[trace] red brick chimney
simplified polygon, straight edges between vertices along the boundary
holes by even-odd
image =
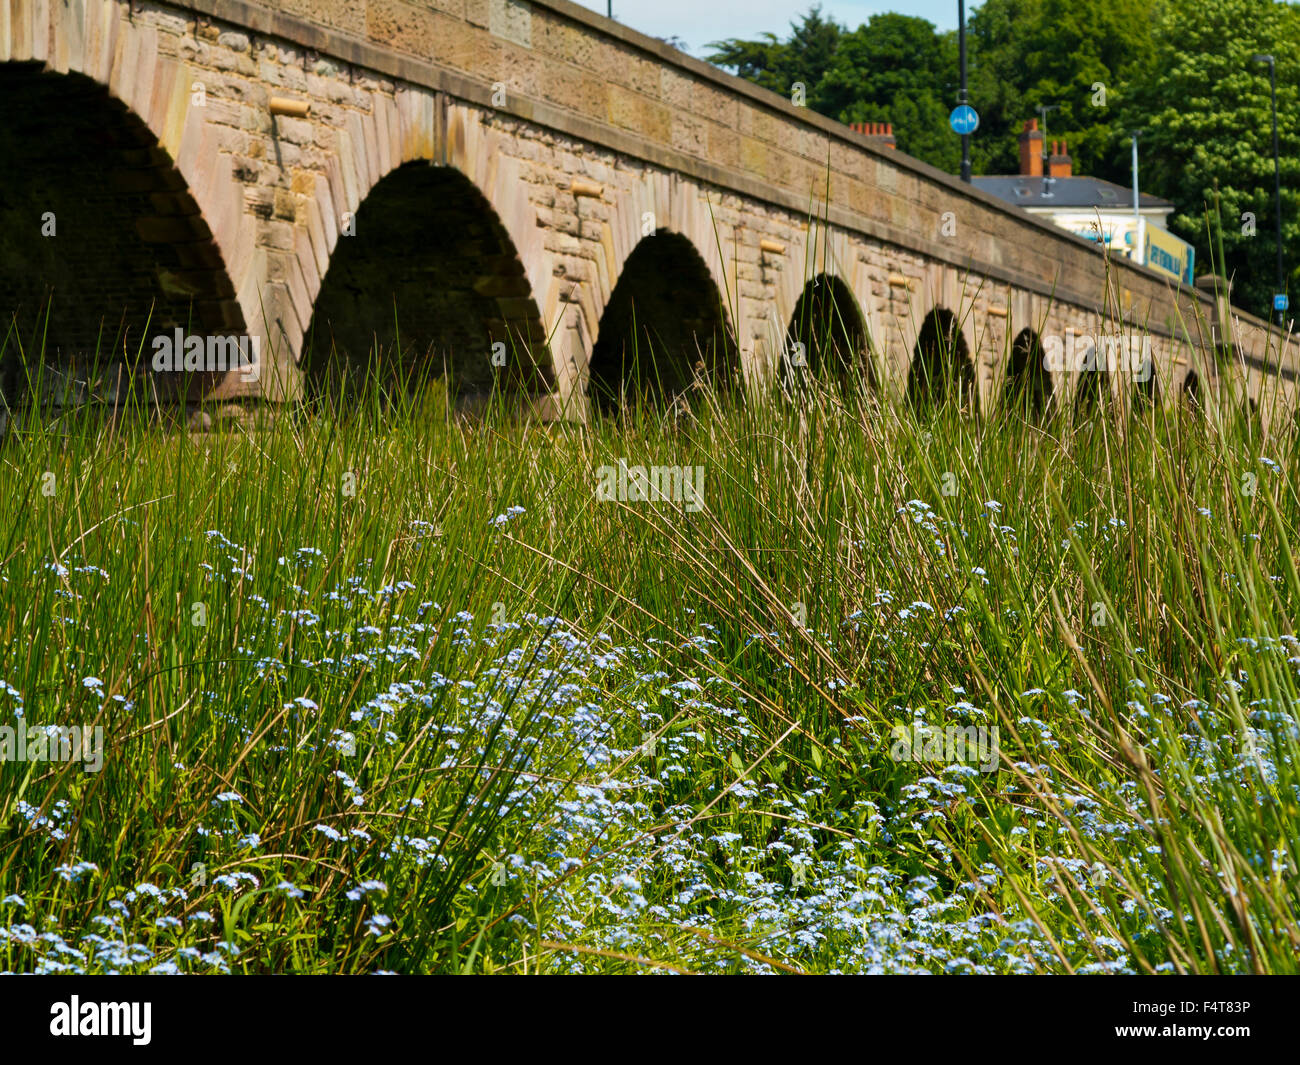
[[[892,123],[876,123],[852,123],[850,129],[865,136],[877,146],[896,150],[896,140],[892,130]]]
[[[1053,142],[1053,150],[1048,162],[1048,176],[1055,178],[1067,178],[1072,176],[1072,161],[1067,151],[1066,141]]]
[[[1026,119],[1022,133],[1019,136],[1020,174],[1024,176],[1043,176],[1043,134],[1038,128],[1038,119]]]

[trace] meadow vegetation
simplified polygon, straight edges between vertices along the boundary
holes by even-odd
[[[436,386],[388,393],[372,382],[345,403],[325,398],[228,431],[194,434],[162,422],[147,403],[11,418],[0,459],[0,725],[103,726],[103,769],[50,761],[0,762],[0,970],[27,972],[1293,972],[1297,966],[1298,691],[1297,446],[1291,429],[1174,405],[1033,420],[1005,407],[980,415],[873,402],[825,380],[788,399],[692,390],[685,405],[629,408],[582,425],[527,422],[504,400],[470,419],[456,415]],[[703,467],[703,503],[596,499],[597,469],[619,463]],[[897,725],[998,727],[996,768],[894,757]]]

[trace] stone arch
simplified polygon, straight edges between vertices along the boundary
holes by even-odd
[[[160,117],[177,120],[187,113],[187,100],[162,106],[144,90],[130,91],[118,67],[76,37],[70,14],[43,24],[28,4],[18,3],[9,34],[0,34],[0,97],[0,155],[7,168],[0,203],[0,289],[8,299],[3,312],[30,357],[35,323],[48,298],[50,311],[39,341],[48,360],[64,366],[96,366],[98,386],[111,398],[126,393],[128,368],[147,374],[153,360],[155,337],[240,337],[248,328],[230,273],[218,226],[209,227],[210,209],[225,197],[195,185],[160,134]],[[176,399],[186,385],[188,399],[213,393],[226,374],[154,374],[147,394]],[[17,393],[30,372],[17,367],[17,344],[10,344],[0,385]],[[143,55],[136,82],[154,90],[148,78],[167,80],[170,72]],[[53,41],[56,63],[27,34],[39,31]]]
[[[1108,411],[1114,398],[1109,374],[1105,370],[1093,368],[1079,371],[1074,394],[1074,412],[1076,420],[1082,420]]]
[[[1131,406],[1136,411],[1143,411],[1158,408],[1161,402],[1161,393],[1158,369],[1154,359],[1150,359],[1148,365],[1144,365],[1143,372],[1134,376],[1131,393]]]
[[[538,394],[552,384],[546,333],[522,263],[504,226],[478,187],[457,169],[415,160],[392,169],[372,187],[337,243],[319,288],[301,360],[312,387],[336,387],[345,373],[356,384],[376,359],[382,380],[412,382],[446,373],[448,384],[461,400],[479,401],[498,387]]]
[[[974,311],[965,277],[954,268],[936,263],[921,268],[919,278],[910,273],[890,274],[887,280],[891,303],[885,320],[892,318],[883,386],[897,402],[910,402],[912,394],[911,379],[919,342],[932,314],[942,310],[946,329],[964,350],[978,390],[983,386],[976,361],[978,348],[972,326]]]
[[[761,233],[750,233],[734,252],[746,263],[757,253],[759,264],[759,279],[771,295],[762,301],[764,320],[756,325],[763,336],[765,352],[771,357],[759,368],[770,379],[779,383],[790,326],[795,320],[798,306],[817,277],[835,278],[841,283],[861,320],[867,343],[866,355],[873,381],[879,383],[882,367],[878,365],[888,333],[881,320],[873,293],[879,282],[875,264],[883,253],[880,245],[870,244],[877,254],[869,254],[860,237],[819,220],[810,222],[804,215],[788,218],[783,232],[798,234],[780,253],[763,250]]]
[[[847,393],[857,392],[874,387],[875,377],[871,359],[871,335],[865,316],[848,285],[840,277],[820,272],[805,285],[792,311],[783,346],[781,377],[783,384],[791,384],[807,378],[825,379]]]
[[[0,42],[0,63],[37,63],[49,71],[85,73],[140,118],[179,173],[226,268],[233,301],[244,329],[260,342],[262,365],[257,381],[247,384],[242,374],[229,375],[208,393],[212,399],[254,394],[273,399],[293,398],[302,387],[297,358],[313,316],[315,301],[347,215],[355,215],[370,189],[391,170],[413,160],[434,160],[462,171],[494,206],[521,259],[532,291],[547,293],[544,321],[559,323],[561,283],[529,197],[518,194],[525,185],[521,162],[496,149],[507,133],[472,105],[452,104],[429,90],[368,80],[351,89],[346,107],[331,97],[328,77],[316,87],[306,78],[279,91],[311,107],[307,118],[270,115],[271,87],[255,81],[247,85],[212,75],[212,67],[256,71],[259,43],[256,33],[145,17],[115,0],[80,0],[75,4],[49,4],[41,0],[11,0]],[[240,152],[245,142],[269,145],[263,158]],[[296,48],[277,40],[269,45],[282,54]],[[321,59],[317,64],[345,73],[345,66]],[[190,60],[205,56],[205,67],[192,66]]]
[[[480,395],[495,376],[536,393],[556,379],[556,361],[546,342],[563,312],[553,256],[545,249],[533,202],[527,194],[521,161],[501,149],[509,133],[486,112],[472,105],[450,102],[428,90],[399,84],[389,93],[378,87],[366,91],[366,108],[324,114],[313,131],[316,139],[331,148],[319,172],[307,176],[298,199],[293,249],[271,273],[287,273],[289,306],[283,322],[287,350],[301,356],[313,329],[310,374],[315,376],[316,345],[326,340],[325,320],[335,321],[348,301],[347,274],[356,274],[364,261],[374,262],[374,241],[361,240],[362,227],[376,225],[410,245],[412,232],[394,233],[399,204],[405,203],[413,228],[428,235],[429,216],[470,218],[476,230],[468,239],[473,277],[456,278],[456,287],[480,310],[483,328],[477,340],[456,345],[465,352],[467,343],[483,348],[483,363],[475,368],[476,356],[467,356],[463,366],[448,364],[459,387]],[[318,316],[317,303],[342,242],[356,240],[363,246],[345,248],[341,274],[326,292],[325,316]],[[412,285],[397,284],[391,270],[377,285],[390,312],[394,290],[412,303]],[[413,253],[405,262],[416,272],[439,275],[438,261],[423,262]],[[420,339],[437,348],[428,316],[408,354],[419,355]],[[370,333],[382,346],[394,337],[370,315]],[[493,343],[505,344],[506,367],[492,366]],[[419,189],[445,199],[416,201]],[[455,246],[428,248],[435,260]],[[539,306],[534,294],[546,294],[545,307]]]
[[[738,352],[723,300],[702,257],[685,236],[661,229],[643,239],[628,259],[602,314],[589,366],[588,394],[598,409],[613,410],[630,400],[668,402],[686,393],[698,377],[723,390],[737,384]]]
[[[1134,383],[1127,365],[1127,349],[1121,340],[1094,326],[1081,331],[1067,330],[1065,353],[1067,369],[1075,380],[1072,395],[1074,420],[1080,422],[1098,416],[1110,416],[1122,405],[1125,382]]]
[[[1005,306],[1008,312],[1006,323],[1008,336],[1013,337],[1024,329],[1028,329],[1042,337],[1048,332],[1051,307],[1051,302],[1035,294],[1021,289],[1011,288],[1007,294]]]
[[[1027,325],[1017,333],[1011,344],[1003,387],[1003,402],[1010,411],[1027,415],[1034,418],[1042,417],[1050,412],[1054,399],[1052,378],[1045,364],[1045,352],[1040,333]]]
[[[567,315],[558,320],[567,342],[556,356],[559,394],[566,409],[579,409],[597,397],[593,379],[600,368],[594,364],[601,333],[609,333],[608,313],[617,291],[625,297],[630,287],[627,264],[656,246],[646,242],[665,238],[674,245],[707,296],[710,307],[719,308],[726,326],[726,342],[720,349],[733,351],[735,366],[748,383],[757,386],[763,376],[766,347],[760,338],[742,360],[739,347],[742,328],[754,326],[746,335],[762,330],[763,307],[761,301],[739,299],[734,257],[750,237],[742,227],[728,224],[720,204],[711,199],[710,190],[678,174],[643,167],[632,181],[617,180],[627,172],[621,167],[614,171],[594,162],[582,170],[593,179],[574,177],[568,190],[556,190],[556,210],[575,211],[581,227],[599,237],[595,256],[587,262],[556,256],[554,297]],[[581,185],[589,186],[580,197],[574,190]]]
[[[975,365],[969,345],[954,313],[941,306],[935,306],[926,316],[917,332],[907,382],[907,398],[914,410],[956,402],[965,409],[978,410],[979,396]]]
[[[1068,390],[1070,376],[1063,365],[1053,361],[1052,356],[1059,350],[1064,354],[1064,338],[1062,334],[1062,308],[1053,298],[1012,288],[1009,300],[1010,313],[1007,320],[1007,339],[1012,347],[1005,349],[1010,355],[1014,350],[1015,341],[1027,331],[1034,336],[1042,354],[1048,356],[1046,362],[1040,362],[1050,390],[1052,410],[1059,410],[1063,396]],[[1003,362],[998,384],[1000,393],[1005,396],[1013,363],[1008,357]]]
[[[270,93],[264,85],[229,92],[210,71],[189,62],[204,49],[226,52],[221,58],[233,67],[251,60],[249,35],[232,32],[222,44],[216,29],[199,41],[195,23],[179,24],[114,0],[81,0],[74,4],[50,4],[40,0],[11,0],[8,26],[0,35],[0,63],[32,61],[55,73],[82,73],[101,85],[143,122],[157,140],[157,149],[171,159],[207,226],[226,271],[246,332],[260,344],[259,371],[254,381],[242,373],[228,374],[205,394],[212,400],[253,394],[283,400],[297,390],[292,346],[302,338],[294,312],[302,286],[301,273],[273,260],[272,240],[265,239],[266,216],[246,200],[244,165],[231,150],[233,130],[249,120],[263,128],[274,126],[266,108]]]

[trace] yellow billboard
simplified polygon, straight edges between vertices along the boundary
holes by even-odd
[[[1194,250],[1192,246],[1167,231],[1149,225],[1145,227],[1144,263],[1152,269],[1166,274],[1188,285],[1193,284],[1194,260]]]

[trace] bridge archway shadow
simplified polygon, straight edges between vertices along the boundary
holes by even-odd
[[[545,331],[522,262],[492,206],[475,185],[458,170],[417,161],[396,168],[377,183],[356,212],[353,235],[341,230],[313,309],[301,358],[311,396],[354,397],[366,384],[377,384],[386,395],[405,389],[413,392],[439,378],[458,407],[481,408],[493,394],[538,394],[550,387],[551,367]]]
[[[4,168],[0,199],[0,389],[8,401],[31,399],[28,383],[42,379],[41,390],[124,399],[133,373],[138,396],[163,399],[196,398],[222,378],[220,373],[150,373],[156,336],[240,336],[246,327],[220,252],[185,180],[144,122],[92,78],[76,73],[47,73],[36,63],[0,63],[0,155]]]
[[[641,404],[668,405],[686,398],[697,384],[732,393],[740,363],[736,343],[723,308],[722,297],[702,257],[691,242],[680,234],[662,230],[641,240],[626,261],[601,318],[591,357],[588,390],[595,410],[606,413]]]
[[[1134,380],[1131,395],[1131,403],[1133,412],[1137,414],[1145,414],[1158,409],[1161,401],[1161,391],[1157,372],[1153,362],[1148,361],[1142,368],[1145,376]]]
[[[785,339],[781,363],[781,382],[783,389],[792,394],[803,390],[814,381],[828,384],[846,397],[865,396],[874,390],[876,381],[872,364],[869,333],[858,303],[847,284],[840,278],[821,273],[807,283],[795,305]]]
[[[1037,422],[1048,418],[1055,409],[1055,397],[1052,379],[1044,363],[1044,348],[1039,333],[1027,326],[1017,334],[1012,344],[1003,391],[1003,407],[1006,412]]]
[[[912,409],[917,412],[953,405],[966,412],[977,413],[980,407],[975,369],[967,344],[954,313],[937,306],[925,317],[914,347],[907,387],[907,399]]]
[[[1074,421],[1079,424],[1107,415],[1111,411],[1114,398],[1109,372],[1103,368],[1089,367],[1078,371],[1079,378],[1074,397]]]

